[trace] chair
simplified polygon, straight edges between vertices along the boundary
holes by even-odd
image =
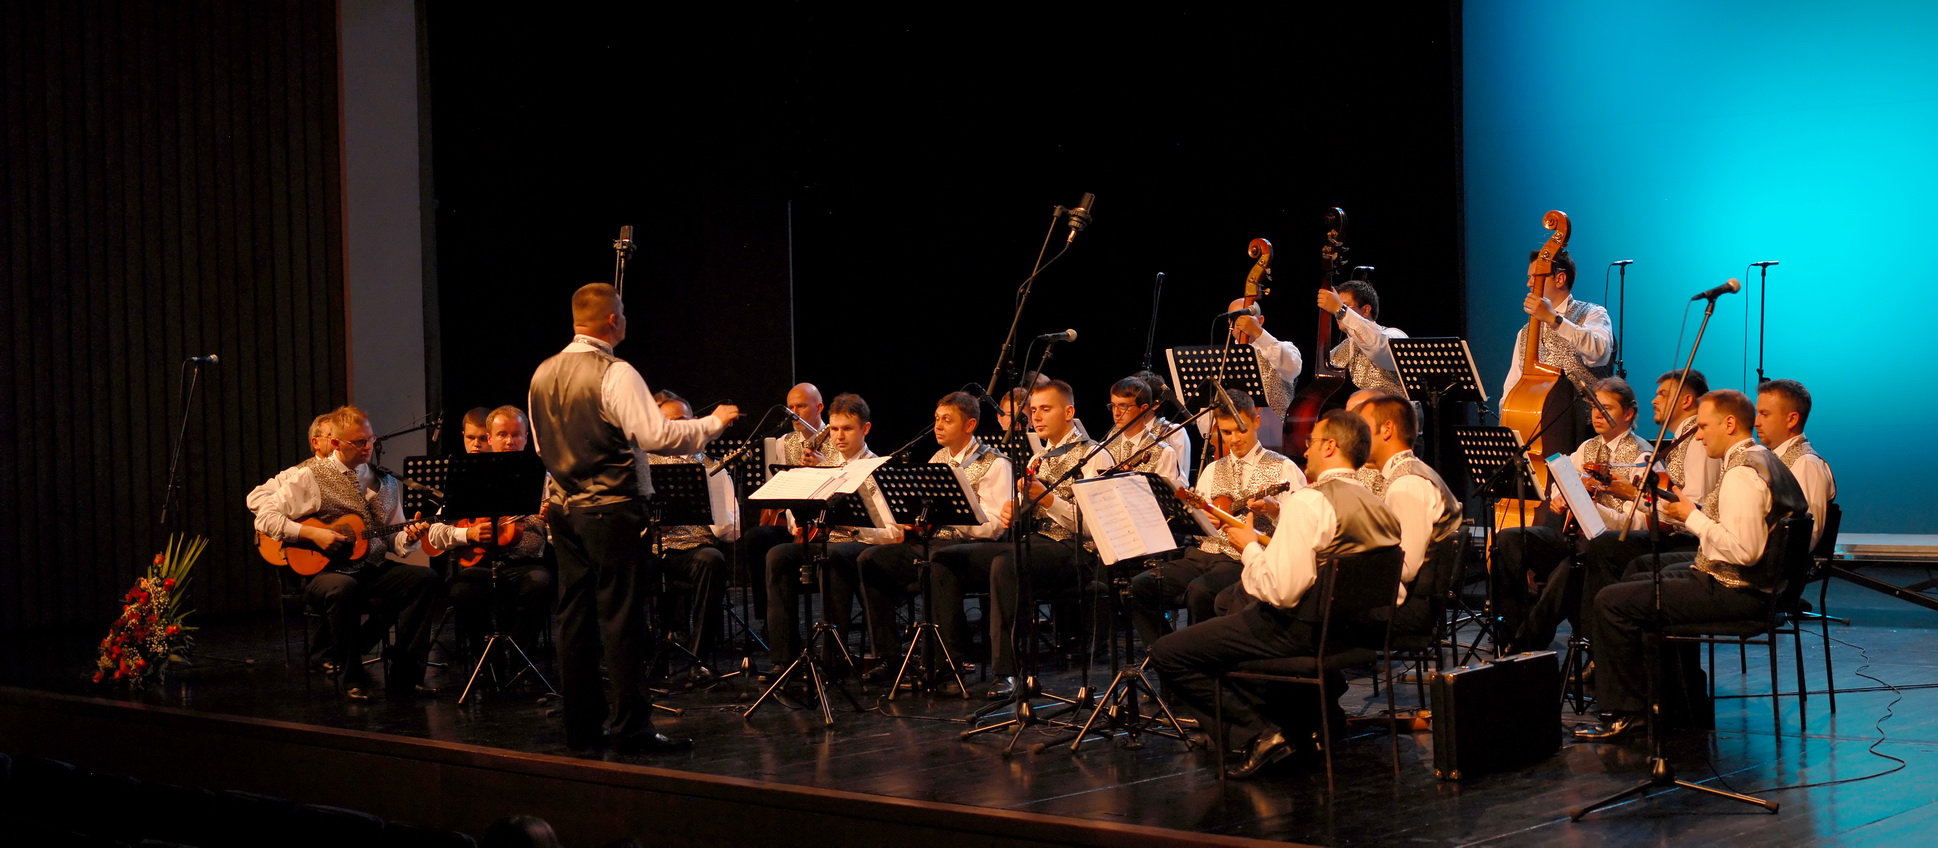
[[[1799,610],[1798,618],[1816,618],[1822,629],[1827,693],[1832,714],[1836,712],[1834,672],[1830,638],[1828,634],[1829,623],[1834,619],[1828,613],[1827,590],[1833,569],[1837,540],[1841,524],[1841,508],[1833,501],[1827,505],[1824,529],[1821,537],[1811,551],[1812,563],[1806,580],[1818,584],[1819,594],[1815,616],[1809,615],[1807,610]],[[1807,701],[1807,691],[1802,695]]]
[[[1665,643],[1688,642],[1709,645],[1710,667],[1714,669],[1714,646],[1720,643],[1769,647],[1773,723],[1779,736],[1781,731],[1777,661],[1778,637],[1792,635],[1795,645],[1799,695],[1805,688],[1803,678],[1800,619],[1795,615],[1812,561],[1809,540],[1815,525],[1810,515],[1785,516],[1771,529],[1759,567],[1775,567],[1780,576],[1775,594],[1762,618],[1670,625],[1661,628],[1660,637]],[[1715,697],[1713,673],[1710,682],[1711,698]]]
[[[1393,605],[1399,587],[1404,555],[1397,545],[1339,559],[1321,566],[1317,584],[1308,592],[1318,603],[1308,606],[1303,600],[1299,606],[1301,618],[1315,625],[1318,635],[1313,655],[1244,661],[1217,675],[1219,684],[1214,688],[1214,742],[1220,779],[1224,779],[1226,752],[1222,692],[1231,679],[1309,685],[1317,688],[1328,795],[1334,790],[1331,724],[1332,701],[1328,699],[1325,677],[1351,667],[1372,664],[1391,652]],[[1393,772],[1400,773],[1397,727],[1391,735]],[[1362,638],[1376,621],[1381,634],[1377,648],[1366,645],[1370,640]],[[1389,717],[1395,710],[1393,686],[1386,686]]]
[[[1426,705],[1426,663],[1431,662],[1435,671],[1444,669],[1445,653],[1442,649],[1449,624],[1447,618],[1448,594],[1462,564],[1462,537],[1457,535],[1429,545],[1421,571],[1416,574],[1414,586],[1410,588],[1407,600],[1395,613],[1391,641],[1382,660],[1389,672],[1387,683],[1389,687],[1397,682],[1398,673],[1393,671],[1393,663],[1417,664],[1416,685],[1419,705]]]

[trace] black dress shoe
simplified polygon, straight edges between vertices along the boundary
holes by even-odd
[[[991,685],[986,694],[986,700],[993,701],[999,701],[1011,699],[1016,695],[1017,687],[1017,678],[1013,676],[1004,676]]]
[[[1245,760],[1237,765],[1227,769],[1226,776],[1232,779],[1246,779],[1256,776],[1268,767],[1294,754],[1294,747],[1281,731],[1274,731],[1256,739],[1249,748]]]
[[[347,700],[353,702],[367,702],[371,700],[371,696],[366,688],[358,686],[354,686],[346,689],[344,693]]]
[[[1629,714],[1615,717],[1600,728],[1582,728],[1574,732],[1574,738],[1581,741],[1598,742],[1615,741],[1641,731],[1645,725],[1644,716],[1637,714]]]
[[[646,735],[616,740],[613,748],[621,754],[660,754],[691,750],[694,745],[694,739],[669,737],[662,733],[656,732]]]

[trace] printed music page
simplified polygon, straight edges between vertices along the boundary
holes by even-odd
[[[1547,458],[1546,462],[1551,472],[1551,478],[1558,485],[1569,508],[1573,512],[1583,531],[1585,538],[1595,538],[1607,530],[1599,510],[1583,484],[1570,456],[1557,453]]]
[[[801,501],[824,500],[832,496],[842,481],[844,467],[795,467],[777,474],[748,497],[750,501],[772,500],[777,501]]]
[[[1096,544],[1102,561],[1106,564],[1171,550],[1177,547],[1166,525],[1165,518],[1145,479],[1137,475],[1119,476],[1076,481],[1073,491],[1082,515],[1084,527]]]

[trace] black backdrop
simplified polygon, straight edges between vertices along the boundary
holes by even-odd
[[[1048,370],[1076,384],[1081,416],[1103,421],[1106,386],[1143,360],[1154,274],[1166,272],[1157,347],[1209,342],[1212,316],[1239,293],[1254,236],[1274,241],[1278,288],[1266,302],[1270,329],[1310,350],[1316,315],[1310,304],[1325,207],[1347,207],[1354,262],[1376,266],[1389,321],[1419,336],[1461,332],[1456,6],[1328,8],[1296,4],[1126,12],[1042,5],[1010,11],[916,6],[866,10],[828,3],[678,12],[632,6],[505,17],[478,15],[473,5],[432,2],[429,21],[447,411],[518,401],[534,364],[567,340],[566,298],[579,283],[609,278],[618,225],[635,224],[641,248],[627,275],[632,338],[620,348],[656,388],[672,388],[700,403],[731,396],[755,416],[798,379],[864,395],[875,408],[874,447],[885,451],[922,430],[940,394],[988,378],[1011,313],[1012,296],[1034,260],[1053,206],[1097,194],[1097,221],[1039,281],[1019,334],[1079,330]]]

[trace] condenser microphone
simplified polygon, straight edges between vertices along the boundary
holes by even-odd
[[[1076,235],[1092,222],[1095,198],[1093,193],[1085,192],[1076,207],[1070,210],[1068,220],[1070,232],[1065,244],[1073,243]]]
[[[1222,414],[1231,418],[1236,422],[1238,432],[1245,433],[1249,431],[1249,426],[1244,417],[1238,413],[1229,395],[1220,382],[1213,382],[1212,400],[1214,404]]]
[[[219,356],[215,354],[201,356],[192,356],[188,358],[188,361],[197,365],[209,365],[211,366],[219,364]]]
[[[1074,329],[1067,329],[1061,332],[1046,334],[1038,336],[1036,340],[1040,342],[1051,342],[1053,343],[1062,342],[1066,343],[1076,341],[1078,334]]]
[[[1691,302],[1699,300],[1712,300],[1722,295],[1739,291],[1742,286],[1738,280],[1731,278],[1724,283],[1698,294],[1691,298]]]

